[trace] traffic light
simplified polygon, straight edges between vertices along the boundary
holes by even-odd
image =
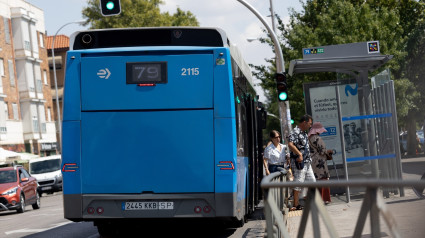
[[[284,73],[276,73],[275,78],[276,76],[276,84],[277,88],[278,96],[279,101],[287,101],[288,99],[288,93],[287,88],[288,90],[286,76]]]
[[[116,15],[120,14],[121,10],[120,4],[120,0],[101,0],[100,2],[100,6],[102,15],[107,16]]]

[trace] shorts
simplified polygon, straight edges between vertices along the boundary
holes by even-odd
[[[294,180],[292,181],[297,182],[303,182],[305,181],[316,182],[316,181],[312,167],[310,162],[304,164],[304,168],[302,170],[294,169],[293,168]],[[299,191],[301,191],[301,187],[295,187],[294,190]]]

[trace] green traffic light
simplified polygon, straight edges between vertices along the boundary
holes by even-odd
[[[279,95],[279,100],[283,101],[287,100],[288,96],[286,92],[281,92]]]
[[[292,124],[294,124],[294,120],[292,118],[290,122]]]
[[[115,9],[114,8],[114,3],[111,1],[110,1],[106,4],[106,8],[109,10]]]

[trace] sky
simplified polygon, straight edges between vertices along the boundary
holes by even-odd
[[[190,11],[195,15],[199,22],[201,27],[218,27],[224,30],[232,43],[237,45],[241,52],[243,57],[248,64],[261,65],[267,65],[264,59],[275,57],[272,48],[255,40],[251,42],[246,41],[250,38],[256,39],[267,36],[262,32],[265,28],[258,18],[246,7],[236,0],[163,0],[164,4],[160,7],[162,12],[174,13],[178,7],[185,11]],[[45,24],[47,35],[53,35],[64,25],[68,23],[84,19],[82,16],[82,9],[87,6],[86,0],[25,0],[28,2],[44,10]],[[288,8],[293,8],[297,11],[301,11],[301,6],[298,0],[272,0],[274,12],[278,15],[286,22],[289,18]],[[255,8],[268,22],[271,28],[271,23],[270,0],[244,0]],[[73,32],[88,29],[77,24],[69,24],[61,29],[58,34],[64,34],[70,36]],[[260,101],[265,101],[263,94],[259,93],[260,97]],[[253,83],[259,83],[255,79]]]

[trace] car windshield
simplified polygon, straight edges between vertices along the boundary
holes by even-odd
[[[18,181],[17,180],[16,171],[14,170],[8,170],[4,171],[0,171],[0,184],[10,183]]]
[[[38,174],[51,172],[55,171],[60,170],[60,167],[61,163],[60,159],[55,159],[51,160],[48,160],[31,163],[30,170],[30,174]]]

